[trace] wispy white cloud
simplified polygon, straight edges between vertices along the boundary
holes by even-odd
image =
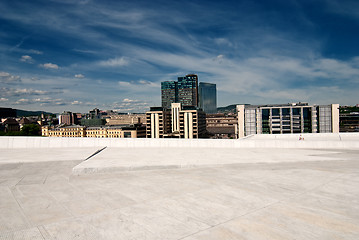
[[[42,55],[43,53],[43,52],[38,50],[32,49],[28,50],[25,51],[29,51],[28,52],[33,54]]]
[[[31,65],[34,61],[32,57],[28,55],[23,55],[20,59],[21,62],[30,63]]]
[[[129,63],[128,59],[127,59],[124,57],[116,57],[118,58],[114,58],[103,61],[100,61],[99,64],[100,66],[111,67],[120,67],[128,65]]]
[[[34,95],[42,95],[57,94],[62,92],[60,91],[49,91],[30,89],[25,88],[21,89],[15,88],[8,88],[2,87],[4,88],[0,88],[0,95],[2,96],[6,96],[11,97],[15,96]]]
[[[138,92],[143,91],[147,89],[149,92],[150,88],[156,88],[160,87],[160,84],[150,81],[142,79],[141,79],[137,81],[119,81],[118,84],[122,89],[127,91]]]
[[[327,11],[331,13],[339,14],[347,17],[351,17],[357,19],[359,18],[359,11],[358,13],[359,6],[359,2],[355,0],[348,0],[344,1],[334,0],[324,0],[322,1],[326,4],[324,6]]]
[[[214,41],[217,45],[224,45],[229,47],[233,47],[233,43],[228,40],[229,39],[223,38],[215,38]]]
[[[20,83],[21,81],[21,80],[20,76],[12,75],[10,73],[4,72],[0,72],[0,83],[11,83],[9,84],[16,83]]]
[[[0,102],[7,102],[9,99],[1,97],[0,100]]]
[[[39,66],[46,69],[57,69],[55,70],[59,69],[59,66],[56,64],[50,63],[46,63],[44,64],[40,64]]]
[[[79,105],[84,104],[80,101],[74,100],[76,101],[71,102],[71,105]]]
[[[166,80],[174,80],[179,76],[192,72],[198,74],[201,81],[217,83],[219,100],[221,105],[237,102],[251,101],[251,103],[286,102],[290,99],[328,101],[337,94],[342,93],[347,96],[347,102],[355,100],[358,80],[359,57],[338,59],[325,56],[322,51],[326,44],[325,33],[319,37],[310,35],[319,27],[303,12],[289,19],[301,18],[300,26],[286,25],[276,11],[265,11],[255,12],[260,3],[240,3],[233,11],[224,5],[211,2],[205,5],[194,3],[179,3],[169,2],[159,8],[144,4],[120,3],[114,2],[111,6],[91,1],[84,5],[57,1],[53,8],[33,8],[32,14],[24,14],[20,11],[3,11],[2,18],[21,24],[25,24],[44,31],[44,39],[48,29],[58,35],[70,40],[67,49],[53,49],[43,48],[33,45],[33,49],[46,49],[46,55],[64,51],[50,58],[59,63],[66,62],[67,67],[61,65],[61,71],[42,71],[36,74],[38,81],[29,81],[33,77],[30,72],[25,75],[26,70],[12,71],[15,75],[0,76],[1,83],[21,83],[21,89],[51,89],[61,86],[64,90],[62,98],[73,100],[60,102],[76,107],[85,106],[90,101],[89,96],[99,99],[93,103],[108,107],[119,96],[123,99],[139,98],[144,102],[154,105],[160,105],[160,82]],[[17,40],[13,53],[17,51],[26,56],[43,53],[38,50],[25,50],[29,39],[36,43],[35,35]],[[326,8],[340,4],[339,0],[321,0]],[[60,69],[59,65],[52,63],[46,63],[39,66],[46,69]],[[33,3],[24,1],[18,4],[22,9],[30,9]],[[351,2],[346,0],[339,14],[350,14],[346,3]],[[0,9],[7,9],[7,2],[0,2]],[[302,6],[299,1],[291,1],[291,4]],[[322,94],[313,94],[317,89],[321,89]],[[15,55],[14,62],[19,61],[19,55]],[[299,31],[305,24],[306,32]],[[66,10],[67,15],[57,13]],[[36,56],[38,62],[40,58],[46,56]],[[74,101],[71,96],[79,96]],[[75,56],[67,59],[66,55]],[[76,15],[76,21],[71,17]],[[158,6],[156,1],[153,6]]]
[[[119,102],[115,102],[111,105],[111,109],[112,108],[119,112],[143,112],[148,111],[149,107],[150,107],[148,103],[144,101],[137,99],[130,99],[126,98]]]
[[[74,77],[77,78],[83,78],[86,77],[82,74],[75,74]]]
[[[73,101],[67,101],[61,98],[54,98],[48,97],[45,97],[41,98],[31,98],[33,99],[23,98],[19,99],[12,103],[15,105],[31,105],[50,106],[67,106],[78,105],[93,106],[93,104],[88,103],[84,103],[80,101],[75,100]]]

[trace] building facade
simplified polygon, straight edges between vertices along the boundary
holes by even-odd
[[[339,104],[323,105],[316,105],[310,106],[306,103],[292,103],[294,104],[271,105],[237,105],[238,121],[238,138],[254,134],[280,134],[303,133],[328,133],[332,132],[335,133],[339,132]]]
[[[149,112],[146,112],[146,138],[163,138],[163,135],[168,133],[172,130],[170,129],[171,119],[171,113],[168,109],[161,107],[151,107]]]
[[[69,125],[71,126],[57,127],[43,126],[42,129],[42,136],[53,137],[86,137],[86,127],[78,125]]]
[[[53,137],[81,137],[104,138],[145,138],[145,127],[140,125],[121,127],[88,127],[76,125],[69,126],[61,127],[56,127],[51,128],[50,126],[42,126],[42,136]]]
[[[161,82],[161,97],[162,107],[167,109],[171,109],[171,103],[181,103],[182,106],[194,106],[198,107],[199,102],[198,85],[198,76],[194,74],[189,74],[184,77],[178,77],[178,81],[169,81]]]
[[[178,83],[175,81],[164,81],[166,82],[161,82],[161,95],[162,107],[165,108],[170,109],[171,107],[171,103],[179,102],[178,101]]]
[[[110,126],[119,125],[123,125],[128,124],[126,125],[137,124],[146,124],[146,115],[144,114],[122,114],[120,115],[113,115],[106,119],[106,125]]]
[[[170,110],[163,108],[153,108],[148,112],[146,114],[147,118],[146,131],[146,137],[149,138],[200,138],[204,136],[206,132],[206,126],[205,113],[199,109],[193,106],[186,106],[182,107],[181,103],[172,103]]]
[[[63,113],[59,115],[59,124],[66,125],[72,125],[79,124],[79,121],[81,118],[81,114],[69,112],[70,111],[64,111]],[[80,118],[77,117],[79,117],[80,115]]]
[[[207,114],[206,117],[206,128],[210,135],[210,138],[221,139],[233,139],[237,138],[237,130],[238,126],[237,115],[234,113],[226,114],[222,113],[218,113],[216,114]]]
[[[199,82],[199,106],[204,112],[209,113],[216,113],[217,111],[217,99],[216,88],[216,84],[208,83],[201,82],[200,84]]]
[[[184,77],[178,77],[178,101],[183,107],[188,106],[198,106],[198,76],[194,74],[189,74]]]

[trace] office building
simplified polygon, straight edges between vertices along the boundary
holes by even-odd
[[[198,76],[194,74],[190,74],[183,77],[178,77],[178,101],[183,107],[188,106],[198,106]]]
[[[171,103],[181,103],[182,106],[194,106],[198,107],[199,96],[198,95],[198,76],[194,74],[189,74],[184,77],[178,77],[178,81],[169,81],[161,82],[161,97],[162,107],[167,109],[171,109]]]
[[[70,111],[64,111],[63,113],[59,115],[59,124],[66,125],[74,125],[79,123],[79,118],[77,117],[81,116],[81,114],[69,112]]]
[[[194,106],[184,106],[182,107],[181,103],[172,103],[170,110],[162,108],[153,108],[148,112],[146,113],[147,119],[146,130],[146,134],[147,138],[201,138],[205,136],[206,130],[206,122],[205,113],[196,107]]]
[[[280,134],[303,133],[339,133],[339,104],[323,105],[314,105],[310,106],[306,103],[292,103],[294,104],[271,105],[237,105],[238,121],[238,138],[254,134]]]
[[[171,103],[179,102],[178,101],[178,86],[176,81],[164,81],[166,82],[161,82],[161,95],[162,107],[165,108],[170,109],[171,107]]]
[[[217,111],[217,99],[216,88],[216,84],[202,82],[200,83],[199,84],[199,106],[204,112],[209,113],[216,113]]]

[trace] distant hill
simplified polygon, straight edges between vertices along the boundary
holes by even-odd
[[[53,113],[42,111],[29,111],[16,109],[17,115],[17,117],[21,117],[36,116],[41,116],[42,112],[43,113],[46,115],[53,115]]]
[[[237,104],[231,104],[233,105],[229,105],[225,107],[218,107],[217,110],[218,113],[227,113],[231,112],[235,113]]]

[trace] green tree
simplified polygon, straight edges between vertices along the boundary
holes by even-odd
[[[28,125],[24,125],[21,130],[21,135],[24,136],[41,136],[41,130],[39,125],[35,124],[26,124]]]

